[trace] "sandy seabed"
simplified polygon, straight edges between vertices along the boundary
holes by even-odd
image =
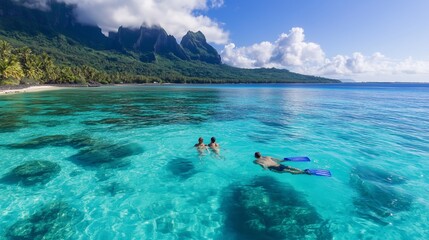
[[[28,92],[37,92],[42,91],[55,90],[62,89],[62,87],[52,86],[31,86],[27,88],[17,89],[0,89],[0,95],[11,94],[23,93]]]

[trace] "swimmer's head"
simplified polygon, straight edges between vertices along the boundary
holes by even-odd
[[[211,143],[214,143],[216,141],[215,137],[211,137]]]
[[[259,152],[255,152],[254,156],[256,157],[254,158],[261,158],[261,153]]]

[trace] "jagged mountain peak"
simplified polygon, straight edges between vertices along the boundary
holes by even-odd
[[[115,40],[115,46],[116,46],[123,50],[137,52],[141,54],[141,61],[156,61],[156,54],[162,55],[171,58],[177,58],[183,60],[196,60],[214,64],[221,64],[221,59],[218,53],[212,46],[208,44],[204,35],[201,31],[195,32],[189,31],[182,39],[180,46],[177,42],[174,36],[170,35],[160,26],[143,26],[138,29],[134,29],[123,27],[119,28],[117,33],[112,33],[108,35]]]
[[[206,42],[206,39],[204,34],[200,31],[195,32],[191,31],[188,31],[184,37],[184,38],[188,38],[199,39],[197,40],[202,41]]]
[[[185,60],[191,59],[186,54],[183,49],[172,35],[168,35],[166,31],[161,26],[143,26],[138,29],[134,29],[123,27],[119,28],[117,33],[110,33],[109,37],[113,39],[115,46],[118,50],[135,52],[140,54],[140,60],[146,62],[152,62],[156,60],[156,56],[157,54],[165,56],[169,58]]]
[[[221,63],[219,55],[215,49],[208,44],[203,33],[199,31],[194,33],[190,31],[183,37],[182,44],[179,44],[174,36],[168,34],[165,29],[158,25],[145,25],[135,28],[123,26],[119,27],[117,32],[109,32],[108,37],[104,36],[99,27],[83,24],[78,21],[74,12],[76,6],[53,0],[47,1],[47,6],[49,10],[43,11],[39,9],[29,8],[25,7],[13,0],[1,0],[0,9],[0,30],[4,28],[10,31],[15,31],[27,33],[33,35],[41,34],[52,37],[62,35],[74,41],[98,50],[116,50],[130,56],[139,56],[140,60],[144,62],[155,62],[158,55],[175,60],[196,60],[216,64]]]
[[[182,39],[180,44],[185,50],[192,60],[197,60],[215,64],[220,64],[221,60],[220,56],[214,47],[208,44],[204,35],[201,31],[196,32],[188,31],[186,35]]]

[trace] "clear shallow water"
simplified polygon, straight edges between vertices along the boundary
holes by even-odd
[[[427,239],[429,235],[429,184],[427,160],[429,156],[429,85],[396,84],[295,85],[244,85],[147,87],[135,86],[71,89],[4,96],[0,97],[0,192],[0,238],[44,236],[49,239],[316,239]],[[254,151],[276,157],[309,155],[311,163],[290,163],[293,167],[330,169],[334,177],[299,176],[265,171],[252,163]],[[210,154],[200,157],[192,146],[200,135],[208,142],[211,136],[216,136],[222,148],[220,158]]]

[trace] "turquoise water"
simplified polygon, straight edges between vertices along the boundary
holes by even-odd
[[[426,239],[429,235],[429,183],[427,162],[429,157],[429,84],[361,84],[305,85],[287,85],[141,86],[83,88],[0,96],[0,233],[1,239],[96,239]],[[255,150],[277,158],[289,156],[309,156],[312,162],[288,164],[300,168],[318,168],[331,170],[333,177],[281,174],[265,171],[252,163]],[[193,147],[200,135],[208,144],[210,137],[215,136],[222,148],[219,156],[210,152],[200,156]]]

